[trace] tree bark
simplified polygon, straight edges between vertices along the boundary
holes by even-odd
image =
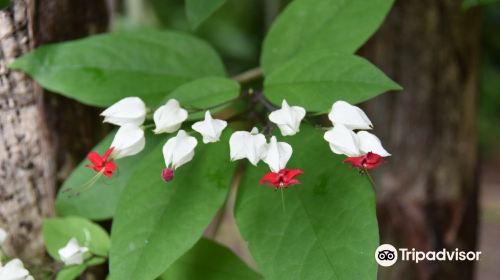
[[[69,175],[73,169],[96,143],[103,138],[109,129],[100,122],[98,109],[78,103],[68,98],[45,91],[44,102],[46,118],[51,132],[50,136],[56,155],[57,185],[61,184]],[[97,0],[37,0],[34,9],[33,35],[35,47],[47,44],[76,39],[106,31],[109,24],[109,11],[108,6],[111,1]]]
[[[9,8],[0,12],[0,46],[1,50],[0,59],[0,227],[5,229],[9,233],[4,248],[10,256],[18,256],[26,260],[32,260],[41,259],[45,253],[41,234],[42,218],[53,214],[54,180],[54,154],[48,139],[48,130],[45,121],[41,91],[29,77],[21,73],[10,71],[7,67],[15,58],[31,50],[33,46],[32,33],[30,27],[32,16],[31,2],[27,0],[18,0]]]
[[[403,86],[403,92],[385,94],[365,105],[376,125],[375,130],[392,154],[388,164],[376,174],[378,205],[378,214],[382,243],[389,243],[399,247],[427,251],[444,249],[475,250],[477,242],[478,212],[477,147],[476,143],[475,122],[478,77],[480,14],[478,10],[463,11],[460,0],[399,0],[395,5],[383,26],[360,52],[367,57]],[[424,262],[417,264],[400,261],[392,268],[380,268],[379,275],[381,279],[473,279],[475,262]]]
[[[0,12],[0,198],[0,228],[6,229],[9,234],[5,245],[8,255],[21,257],[23,260],[36,263],[42,260],[45,253],[41,232],[42,219],[54,214],[53,207],[55,188],[69,173],[85,154],[104,134],[106,130],[100,123],[96,109],[79,104],[71,100],[45,92],[28,77],[20,73],[11,71],[5,67],[16,58],[38,46],[44,44],[74,39],[106,30],[108,26],[108,10],[106,1],[98,0],[15,0],[10,8]]]

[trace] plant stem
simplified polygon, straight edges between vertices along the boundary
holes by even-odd
[[[255,80],[261,77],[262,77],[262,71],[260,67],[258,67],[246,71],[237,75],[232,77],[232,79],[240,83],[247,83],[251,81]]]
[[[376,186],[374,181],[372,177],[366,168],[365,170],[364,168],[365,173],[367,176],[375,192],[376,189]]]

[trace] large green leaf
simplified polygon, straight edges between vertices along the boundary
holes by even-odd
[[[186,0],[186,14],[189,21],[194,30],[196,28],[212,14],[224,4],[226,0]]]
[[[333,102],[339,100],[344,100],[351,103],[356,103],[364,101],[386,91],[400,89],[400,86],[388,78],[385,74],[363,58],[348,54],[337,54],[325,51],[303,53],[286,63],[266,78],[264,93],[274,104],[280,104],[284,98],[291,104],[304,106],[307,110],[323,112],[329,110]]]
[[[304,173],[299,178],[303,183],[283,190],[285,210],[282,210],[281,192],[259,185],[259,179],[268,171],[267,166],[249,167],[240,185],[236,208],[236,219],[243,236],[248,243],[251,252],[266,280],[325,279],[376,279],[377,269],[373,254],[378,244],[378,231],[375,210],[375,197],[367,178],[342,163],[343,158],[335,155],[329,150],[328,143],[322,139],[322,132],[303,126],[297,136],[285,139],[294,147],[294,153],[288,167],[304,169]]]
[[[226,102],[239,96],[240,87],[238,83],[231,79],[220,77],[208,77],[206,78],[201,78],[185,84],[175,89],[172,93],[167,96],[167,98],[175,98],[183,105],[195,109],[209,108]]]
[[[393,0],[296,0],[289,4],[282,14],[277,18],[265,40],[261,60],[262,67],[266,74],[270,74],[278,67],[283,64],[302,51],[311,51],[328,49],[334,52],[343,52],[352,53],[360,47],[379,27],[392,5]]]
[[[143,30],[134,32],[112,33],[94,36],[84,39],[40,47],[33,52],[23,56],[14,62],[11,67],[28,73],[39,83],[46,88],[87,104],[99,106],[107,106],[126,96],[138,96],[144,99],[146,103],[155,105],[162,100],[165,95],[178,86],[194,79],[207,76],[221,76],[225,74],[222,62],[214,50],[206,43],[192,36],[177,32]]]
[[[169,266],[193,246],[201,236],[215,214],[224,201],[233,174],[234,166],[229,159],[229,148],[227,142],[228,131],[220,142],[206,145],[199,141],[193,160],[176,170],[174,179],[168,183],[163,182],[160,176],[164,163],[160,146],[141,162],[136,173],[122,193],[112,227],[112,242],[110,268],[112,279],[120,279],[149,280],[161,275]]]
[[[78,217],[67,217],[65,218],[57,218],[45,219],[43,225],[43,234],[45,245],[50,256],[57,260],[61,260],[58,254],[58,250],[65,246],[71,238],[76,238],[81,246],[88,247],[90,252],[99,256],[107,256],[110,245],[110,240],[107,232],[98,225],[86,219]]]
[[[80,216],[95,220],[110,219],[114,214],[119,197],[123,189],[136,170],[138,166],[137,162],[140,162],[152,149],[158,145],[162,137],[158,136],[154,136],[151,132],[146,132],[146,147],[140,154],[133,156],[117,160],[118,170],[111,179],[103,176],[90,188],[85,191],[81,191],[77,196],[73,193],[87,184],[95,174],[94,171],[86,167],[89,163],[86,159],[82,161],[65,182],[58,194],[56,201],[56,208],[58,215],[65,216]],[[92,150],[102,154],[109,148],[114,136],[115,132],[112,132],[95,147]],[[74,191],[67,191],[72,188]]]
[[[208,280],[253,280],[262,279],[258,274],[251,269],[234,255],[230,250],[212,241],[205,239],[201,239],[197,244],[182,257],[175,262],[162,276],[159,280],[168,280],[172,279],[179,280],[195,280],[199,279]]]

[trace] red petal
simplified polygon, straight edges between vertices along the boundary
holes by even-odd
[[[290,179],[286,185],[287,186],[300,184],[301,182],[297,179],[291,179],[291,181]]]
[[[363,161],[365,160],[365,156],[361,156],[357,157],[349,157],[347,158],[342,162],[347,163],[351,163],[352,167],[361,168],[363,168]]]
[[[300,169],[283,169],[282,171],[284,171],[284,179],[285,183],[292,180],[293,179],[297,176],[298,176],[304,173],[304,171]],[[279,172],[281,173],[281,171]]]
[[[103,156],[103,160],[106,161],[107,161],[109,157],[114,149],[114,147],[112,147],[108,149]]]
[[[88,153],[87,158],[94,166],[99,166],[103,165],[104,161],[104,160],[97,152],[91,151],[93,152]]]
[[[260,184],[263,185],[268,185],[275,186],[279,185],[279,177],[280,177],[278,173],[271,172],[267,172],[260,180]]]
[[[117,167],[117,166],[113,161],[109,161],[105,163],[105,170],[108,171],[112,172],[116,171]]]

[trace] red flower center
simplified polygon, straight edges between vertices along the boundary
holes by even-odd
[[[261,178],[260,183],[262,185],[268,185],[272,186],[277,189],[283,188],[287,188],[289,186],[293,185],[300,184],[299,180],[294,178],[302,174],[303,174],[303,170],[299,169],[285,169],[280,170],[279,172],[268,172]]]
[[[385,163],[382,156],[379,155],[371,152],[370,152],[366,154],[358,157],[349,157],[344,160],[344,163],[351,163],[352,167],[358,168],[361,169],[366,169],[368,170],[373,169]]]
[[[113,161],[112,159],[108,160],[113,150],[113,146],[105,152],[103,156],[99,155],[98,153],[93,151],[88,154],[87,157],[91,164],[87,165],[86,167],[90,168],[97,172],[103,172],[104,175],[108,177],[112,177],[113,173],[117,169],[117,165]]]

